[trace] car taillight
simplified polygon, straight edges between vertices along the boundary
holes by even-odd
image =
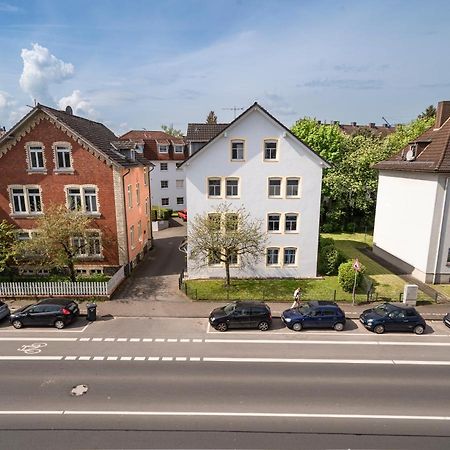
[[[71,313],[68,309],[64,308],[63,308],[61,312],[62,312],[63,315],[70,315]]]

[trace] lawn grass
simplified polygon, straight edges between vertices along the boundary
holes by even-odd
[[[224,287],[224,280],[186,280],[188,296],[196,300],[237,300],[292,301],[293,292],[299,285],[302,290],[302,300],[309,300],[316,299],[352,302],[352,294],[343,291],[338,282],[337,276],[327,276],[320,279],[232,279],[230,288]],[[370,247],[372,243],[372,235],[358,233],[350,234],[342,233],[338,234],[323,234],[323,237],[333,238],[337,247],[350,259],[358,258],[361,263],[366,267],[366,275],[373,284],[375,289],[374,299],[398,301],[405,283],[401,278],[390,272],[360,251],[361,247]],[[364,289],[360,288],[357,292],[356,299],[358,303],[367,301],[367,296]],[[433,301],[430,297],[419,291],[418,299],[424,301]]]

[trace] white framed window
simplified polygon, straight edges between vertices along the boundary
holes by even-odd
[[[236,178],[227,178],[226,181],[226,196],[229,197],[237,197],[239,194],[239,180]]]
[[[184,197],[177,197],[176,201],[177,203],[177,205],[181,205],[184,204]]]
[[[184,152],[184,146],[182,145],[178,145],[178,144],[174,146],[174,153],[178,153],[179,154]]]
[[[295,265],[296,263],[296,249],[287,247],[288,248],[284,248],[284,252],[283,261],[284,265]]]
[[[264,142],[264,159],[267,160],[277,160],[278,158],[277,145],[277,141],[275,140],[267,140],[265,141]]]
[[[285,232],[297,232],[298,230],[298,214],[292,213],[293,214],[289,213],[285,215]]]
[[[139,242],[142,242],[143,238],[142,233],[142,225],[141,221],[138,221],[138,238]]]
[[[73,171],[72,162],[72,156],[71,145],[67,143],[55,143],[53,144],[55,159],[55,171]]]
[[[232,141],[231,144],[231,160],[234,161],[243,161],[244,159],[244,141]]]
[[[176,188],[180,188],[178,189],[184,188],[184,181],[183,179],[180,179],[176,180]]]
[[[169,151],[169,145],[165,145],[159,144],[158,147],[158,152],[162,154],[167,154]]]
[[[270,232],[279,232],[280,230],[280,214],[272,213],[273,214],[268,214],[268,221],[267,230]]]
[[[268,181],[268,196],[271,197],[281,197],[281,185],[282,179],[280,178],[269,178]]]
[[[163,189],[168,188],[168,180],[161,180],[160,183],[161,188]]]
[[[287,178],[286,181],[286,197],[299,197],[300,195],[300,182],[299,178]]]
[[[220,197],[221,195],[221,179],[219,178],[209,178],[208,181],[208,193],[209,197]]]
[[[66,186],[67,205],[68,209],[73,210],[79,210],[85,212],[89,214],[98,214],[99,212],[97,189],[95,186]]]
[[[239,226],[239,218],[238,214],[234,213],[227,213],[225,216],[225,231],[229,232],[232,231],[237,231]]]
[[[168,169],[168,163],[162,162],[160,164],[160,170],[163,171],[167,171]]]
[[[218,252],[210,252],[208,256],[208,265],[212,266],[216,266],[221,264],[220,256]]]
[[[164,206],[168,206],[169,204],[169,198],[162,198],[161,201],[161,205]]]
[[[135,248],[135,229],[134,225],[131,225],[130,230],[130,242],[131,248]]]
[[[128,202],[128,207],[131,208],[132,208],[133,205],[132,186],[130,185],[127,186]]]
[[[78,257],[102,257],[102,246],[100,232],[96,231],[90,231],[85,234],[86,235],[72,236],[72,245]]]
[[[40,143],[27,143],[26,146],[28,166],[28,170],[31,171],[41,172],[46,170],[45,163],[44,146]]]
[[[136,202],[138,206],[140,203],[140,184],[138,183],[136,183]]]
[[[12,214],[30,215],[34,215],[42,213],[42,203],[40,187],[38,186],[11,186],[9,189],[10,195],[10,199],[12,210]]]
[[[267,248],[266,260],[266,264],[269,265],[279,265],[279,259],[280,249],[278,248],[273,247],[271,248]]]
[[[237,266],[238,264],[238,256],[237,252],[231,252],[228,257],[229,263],[230,265]]]

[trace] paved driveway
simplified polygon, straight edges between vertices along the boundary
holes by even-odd
[[[114,295],[113,300],[124,300],[128,301],[139,300],[152,300],[179,301],[185,299],[178,289],[178,278],[181,271],[185,266],[185,254],[179,251],[178,248],[186,235],[186,225],[178,218],[170,220],[172,226],[165,230],[154,232],[154,242],[153,249],[149,251],[143,260],[132,273],[130,277],[125,281]]]

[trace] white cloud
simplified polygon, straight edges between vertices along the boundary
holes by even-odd
[[[13,99],[11,95],[4,91],[0,91],[0,110],[2,110],[14,106],[16,102]]]
[[[90,101],[85,98],[83,98],[80,90],[74,90],[71,95],[61,98],[58,102],[58,107],[63,110],[69,105],[72,109],[74,114],[82,116],[86,116],[94,119],[97,115],[97,113],[91,105]]]
[[[48,49],[34,42],[31,50],[22,48],[21,55],[24,64],[23,71],[20,78],[20,85],[24,92],[30,95],[32,100],[52,104],[53,101],[49,91],[49,86],[53,83],[59,83],[73,76],[74,72],[74,66],[70,63],[66,63],[52,55]]]

